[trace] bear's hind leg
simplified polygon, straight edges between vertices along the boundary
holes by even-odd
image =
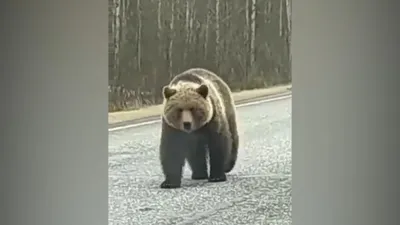
[[[237,160],[238,154],[239,142],[239,138],[236,121],[235,115],[233,113],[228,119],[229,124],[229,128],[232,138],[232,147],[229,155],[229,159],[227,162],[225,169],[225,173],[229,173],[235,166]]]
[[[190,150],[189,154],[187,159],[192,171],[192,176],[190,177],[194,180],[199,180],[208,179],[208,172],[207,163],[206,152],[207,154],[206,147],[204,141],[198,141],[195,146],[195,148]]]
[[[212,132],[212,133],[209,137],[208,144],[209,148],[210,162],[210,171],[209,182],[221,182],[226,181],[225,166],[226,157],[227,157],[231,147],[232,143],[231,138],[225,135],[216,132]]]

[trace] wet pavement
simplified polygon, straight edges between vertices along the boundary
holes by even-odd
[[[238,118],[241,143],[239,151],[238,161],[235,167],[228,175],[228,182],[216,183],[209,183],[205,181],[190,181],[190,170],[186,165],[181,189],[160,189],[159,186],[163,179],[158,153],[158,149],[160,133],[160,123],[151,124],[117,131],[109,132],[109,225],[190,225],[284,225],[291,224],[291,98],[245,106],[238,108]]]

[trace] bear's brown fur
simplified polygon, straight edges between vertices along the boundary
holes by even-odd
[[[160,150],[160,158],[165,180],[161,183],[161,188],[176,188],[181,186],[182,170],[186,158],[192,170],[192,179],[207,179],[211,182],[217,182],[226,181],[226,173],[230,172],[233,168],[237,159],[239,140],[236,121],[236,111],[231,91],[227,84],[219,77],[212,72],[205,69],[197,68],[193,68],[176,75],[169,84],[163,88],[164,104],[162,119],[162,128]],[[208,177],[207,160],[207,153],[209,154],[210,168],[210,174]]]

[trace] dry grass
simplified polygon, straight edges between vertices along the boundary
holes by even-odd
[[[162,109],[162,105],[156,105],[136,110],[128,111],[112,112],[108,114],[108,123],[111,124],[131,120],[143,118],[147,117],[160,115]],[[290,85],[285,85],[283,86],[277,86],[269,88],[263,89],[259,89],[249,90],[238,92],[233,93],[235,101],[241,101],[265,96],[277,94],[285,92],[292,86]]]

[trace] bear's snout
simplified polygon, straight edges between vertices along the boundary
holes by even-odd
[[[190,131],[192,127],[192,123],[190,122],[183,122],[183,127],[186,131]]]

